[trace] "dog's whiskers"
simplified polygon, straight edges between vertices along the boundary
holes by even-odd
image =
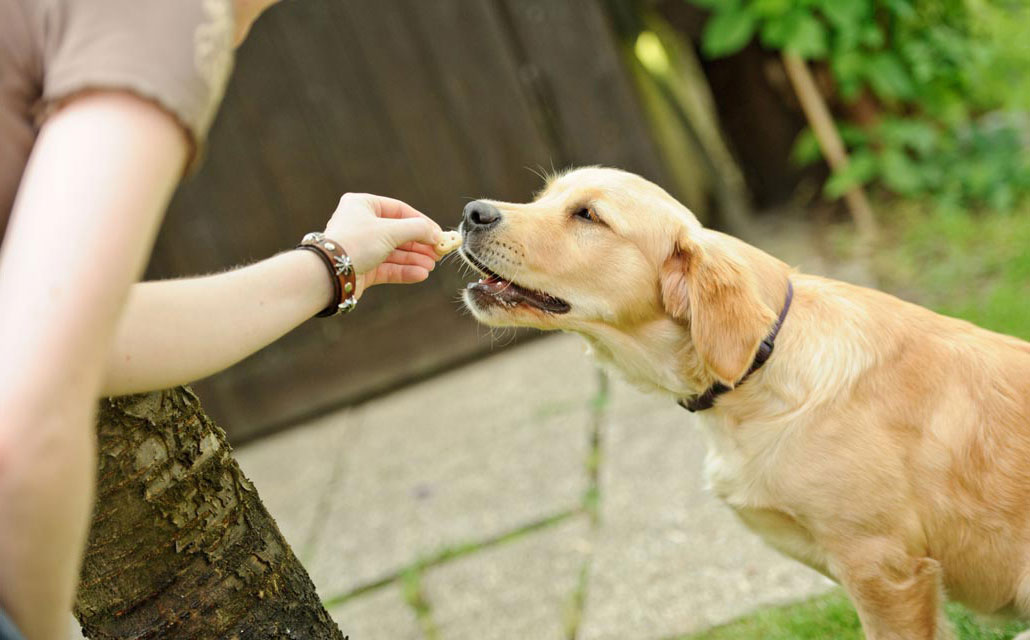
[[[514,281],[519,279],[519,278],[524,266],[521,262],[516,265],[516,269],[515,274],[511,279],[505,279],[506,285],[499,291],[503,292],[515,284]]]
[[[547,176],[545,171],[543,167],[539,165],[535,168],[531,166],[527,165],[523,167],[530,172],[539,179],[543,182],[547,182]]]

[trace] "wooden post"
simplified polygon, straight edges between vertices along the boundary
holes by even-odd
[[[827,106],[817,88],[805,61],[800,56],[784,51],[782,56],[786,71],[824,156],[831,169],[838,171],[847,165],[849,160],[842,140]],[[878,227],[871,207],[862,187],[857,185],[851,189],[844,196],[861,239],[870,244],[878,235]]]

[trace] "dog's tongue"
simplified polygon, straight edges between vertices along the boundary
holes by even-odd
[[[499,301],[507,305],[513,306],[520,303],[526,303],[534,307],[557,313],[566,313],[570,307],[565,302],[547,295],[531,291],[513,283],[491,275],[467,285],[470,288],[474,288],[489,294]]]
[[[512,304],[525,301],[526,297],[521,288],[508,281],[504,280],[492,275],[490,275],[474,283],[476,287],[488,293],[501,300]]]

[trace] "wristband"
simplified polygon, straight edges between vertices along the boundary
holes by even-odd
[[[326,317],[335,315],[339,313],[348,313],[354,309],[357,304],[356,291],[356,275],[350,258],[338,243],[325,237],[324,233],[314,232],[304,236],[301,242],[296,248],[313,252],[320,257],[330,273],[330,277],[333,287],[333,299],[329,306],[318,313],[315,317]]]

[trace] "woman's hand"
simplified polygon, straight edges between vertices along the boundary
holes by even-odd
[[[405,203],[394,199],[368,194],[344,194],[326,228],[325,235],[339,243],[351,258],[356,272],[356,296],[360,297],[366,288],[382,283],[413,283],[425,280],[435,266],[437,257],[434,246],[440,239],[442,231],[437,223]]]

